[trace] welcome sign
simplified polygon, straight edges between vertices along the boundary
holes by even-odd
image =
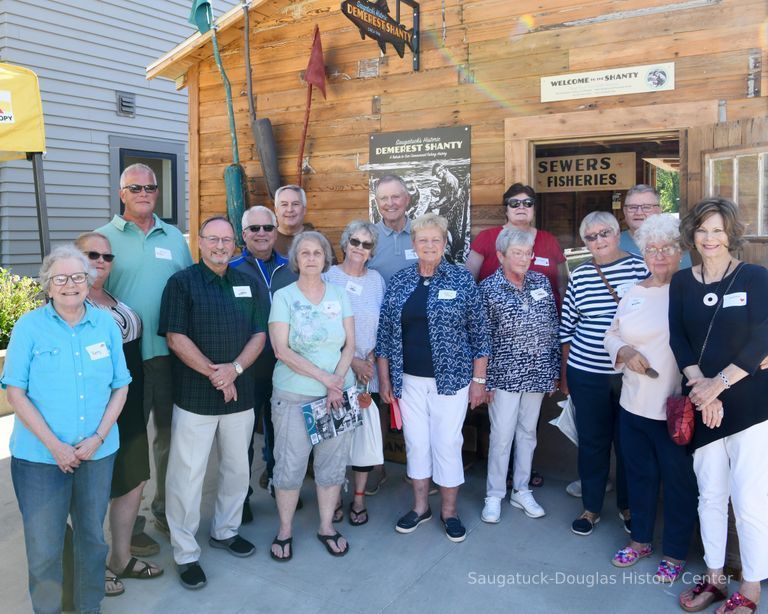
[[[599,154],[536,158],[536,192],[608,191],[625,190],[636,184],[636,157],[633,151],[623,153]]]
[[[662,63],[658,64],[634,66],[544,77],[540,79],[541,95],[541,102],[546,102],[660,91],[675,90],[675,63]]]

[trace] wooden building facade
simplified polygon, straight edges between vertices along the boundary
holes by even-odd
[[[747,259],[768,264],[768,6],[765,0],[674,0],[421,0],[420,70],[415,71],[409,49],[401,60],[388,45],[386,55],[342,13],[339,0],[251,0],[249,33],[256,114],[270,119],[274,128],[283,183],[294,183],[307,88],[303,78],[316,24],[320,27],[327,75],[327,100],[315,92],[305,154],[311,169],[302,177],[309,201],[307,219],[336,241],[346,222],[368,215],[369,181],[368,154],[371,133],[471,125],[471,182],[472,234],[503,221],[502,193],[514,180],[534,184],[536,157],[627,150],[637,152],[636,182],[652,182],[658,167],[680,171],[680,211],[712,191],[743,201],[751,239],[746,250]],[[167,77],[189,92],[189,201],[191,229],[209,215],[225,212],[224,168],[232,161],[224,92],[208,35],[194,35],[146,68],[148,78]],[[674,63],[674,89],[542,102],[542,77],[660,63]],[[249,125],[244,53],[244,17],[237,7],[220,17],[218,35],[225,67],[232,83],[240,152],[249,180],[250,204],[270,204]],[[622,194],[564,191],[539,195],[537,225],[556,232],[566,248],[574,241],[574,226],[589,209],[616,207]],[[410,28],[410,8],[401,4],[401,21]]]

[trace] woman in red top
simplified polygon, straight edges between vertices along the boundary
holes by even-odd
[[[567,285],[568,274],[564,254],[556,237],[548,232],[536,229],[533,225],[535,214],[535,191],[529,186],[516,182],[504,193],[503,204],[507,221],[505,225],[488,229],[481,232],[472,243],[466,266],[478,283],[493,273],[500,266],[496,252],[496,240],[504,227],[514,227],[529,232],[534,236],[533,259],[530,270],[542,273],[549,279],[559,311]]]

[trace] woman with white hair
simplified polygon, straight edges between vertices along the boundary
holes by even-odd
[[[489,414],[491,423],[490,446],[488,458],[487,493],[481,519],[489,523],[499,523],[501,501],[506,495],[506,476],[513,441],[515,448],[513,482],[510,504],[532,518],[544,517],[545,511],[536,501],[529,487],[532,460],[536,444],[536,427],[544,394],[554,392],[558,383],[560,366],[560,349],[558,339],[558,313],[550,283],[545,275],[529,270],[533,256],[534,237],[528,232],[515,228],[504,228],[496,240],[496,254],[501,267],[479,285],[493,349],[488,364],[486,385],[490,397]]]
[[[56,247],[43,261],[39,276],[49,303],[22,316],[13,329],[1,382],[16,416],[11,441],[11,476],[23,522],[28,568],[29,590],[34,612],[56,612],[61,610],[62,588],[62,559],[67,518],[72,516],[75,559],[74,571],[75,607],[80,612],[98,612],[104,595],[107,550],[103,527],[110,495],[114,459],[120,443],[116,421],[125,403],[131,378],[123,355],[123,339],[112,315],[85,302],[95,278],[86,256],[72,244]]]
[[[605,347],[615,367],[623,372],[621,389],[619,427],[632,521],[630,543],[614,555],[612,562],[616,567],[627,567],[652,554],[652,545],[660,485],[664,483],[662,557],[655,576],[659,582],[674,583],[682,573],[696,521],[697,489],[691,456],[683,446],[676,445],[668,435],[666,420],[666,399],[671,395],[680,393],[681,379],[670,344],[670,333],[668,317],[670,280],[680,266],[682,255],[678,220],[670,214],[659,214],[647,218],[635,233],[635,240],[644,257],[651,276],[633,287],[622,298],[613,321],[605,336]]]
[[[612,213],[597,211],[588,214],[582,221],[578,232],[593,257],[575,268],[570,278],[563,304],[560,334],[563,356],[560,387],[565,394],[570,393],[575,409],[575,419],[578,436],[578,468],[582,486],[583,512],[572,524],[571,531],[578,535],[589,535],[599,521],[610,468],[610,456],[612,443],[616,452],[617,502],[625,530],[629,531],[630,515],[617,426],[622,375],[615,367],[603,344],[605,333],[611,323],[621,297],[633,286],[647,277],[648,272],[642,259],[619,249],[619,225]]]

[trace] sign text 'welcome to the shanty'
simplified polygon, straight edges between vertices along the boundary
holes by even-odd
[[[536,192],[546,192],[596,191],[607,190],[625,190],[636,184],[635,152],[598,154],[536,158]]]

